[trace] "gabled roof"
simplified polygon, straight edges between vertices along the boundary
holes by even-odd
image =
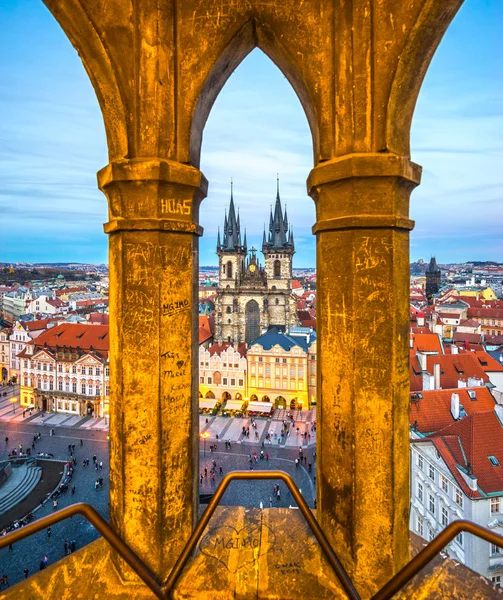
[[[294,279],[292,281],[292,289],[301,289],[302,287],[302,286],[298,280]]]
[[[489,383],[489,378],[480,365],[478,361],[472,353],[466,353],[462,354],[452,354],[440,356],[427,356],[427,373],[434,374],[434,364],[440,364],[440,385],[442,389],[458,388],[458,380],[466,380],[470,377],[481,379],[486,383]]]
[[[470,318],[486,318],[503,319],[503,308],[480,308],[469,308],[466,315]]]
[[[28,321],[23,323],[23,328],[24,326],[25,330],[30,332],[33,331],[37,331],[45,329],[47,329],[48,324],[53,320],[51,319],[39,319],[41,320]]]
[[[199,345],[200,345],[212,338],[213,334],[211,330],[209,319],[207,315],[199,315]]]
[[[483,386],[474,388],[461,388],[424,391],[417,393],[412,392],[409,410],[409,423],[418,431],[424,434],[430,434],[438,431],[451,424],[455,421],[451,413],[451,400],[453,392],[459,395],[459,402],[468,415],[477,412],[493,411],[496,403],[488,388]],[[470,397],[469,390],[472,394],[475,398]]]
[[[92,347],[93,349],[101,352],[108,353],[109,347],[109,327],[105,325],[89,325],[64,323],[51,328],[43,332],[34,340],[28,344],[40,348],[46,344],[49,348],[54,349],[57,345],[61,348],[65,346],[74,348],[78,347],[83,350],[88,350]]]
[[[227,348],[232,348],[240,354],[241,358],[245,358],[247,349],[246,347],[246,343],[240,343],[236,346],[230,342],[225,342],[221,344],[213,343],[207,350],[211,357],[215,355],[220,356],[223,351],[229,349]]]
[[[480,498],[487,494],[503,494],[503,426],[495,412],[476,412],[444,428],[433,435],[431,439],[458,483],[468,497]],[[474,491],[469,489],[458,469],[457,465],[471,472],[477,479],[478,490]],[[493,455],[499,462],[499,466],[494,466],[488,458]]]
[[[265,350],[269,350],[278,344],[284,351],[289,351],[294,347],[299,347],[306,352],[314,339],[316,338],[316,334],[312,332],[309,344],[305,336],[290,335],[283,333],[277,333],[273,330],[262,335],[250,344],[250,349],[251,351],[254,345],[260,345]]]
[[[428,329],[428,333],[411,333],[411,339],[413,344],[412,348],[414,352],[420,351],[421,352],[435,352],[438,354],[444,354],[444,352],[441,340],[437,333],[431,333]]]

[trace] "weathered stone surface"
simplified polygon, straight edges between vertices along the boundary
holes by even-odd
[[[263,600],[267,598],[281,600],[345,599],[336,578],[299,511],[283,509],[247,510],[236,507],[220,507],[216,512],[199,543],[195,554],[182,574],[174,594],[175,599],[234,600]],[[32,577],[5,591],[1,596],[6,600],[47,600],[57,598],[63,600],[104,598],[145,600],[157,597],[134,575],[127,585],[121,580],[112,561],[110,549],[105,539],[101,538]],[[503,598],[503,591],[469,569],[447,558],[437,557],[395,598],[406,600],[488,600]],[[412,552],[418,552],[423,541],[412,534]]]
[[[409,130],[416,98],[430,59],[462,0],[282,0],[265,2],[258,0],[44,0],[80,54],[94,86],[104,115],[111,164],[101,172],[100,185],[109,199],[111,350],[111,512],[113,525],[164,581],[169,565],[189,535],[196,511],[197,441],[196,432],[197,366],[195,318],[199,205],[206,187],[198,169],[203,128],[214,100],[237,65],[255,46],[260,48],[276,63],[299,95],[313,134],[314,168],[308,185],[317,207],[317,233],[320,423],[318,471],[320,521],[365,598],[407,561],[408,466],[407,389],[407,313],[409,194],[418,180],[417,168],[409,161]],[[183,309],[174,320],[170,307],[181,301]]]

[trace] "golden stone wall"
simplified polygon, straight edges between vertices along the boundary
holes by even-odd
[[[408,558],[408,278],[409,196],[420,179],[420,168],[409,160],[409,130],[415,103],[429,61],[462,0],[196,0],[44,0],[79,53],[95,89],[103,114],[111,163],[99,173],[99,184],[109,201],[110,285],[111,341],[111,512],[113,526],[164,582],[190,532],[197,514],[197,291],[199,206],[208,184],[198,169],[203,128],[214,100],[237,65],[255,47],[261,48],[279,67],[299,96],[312,132],[314,153],[308,189],[316,204],[318,361],[318,518],[364,598],[376,591]],[[128,570],[119,564],[123,578],[129,578]]]

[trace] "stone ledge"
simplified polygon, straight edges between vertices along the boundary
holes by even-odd
[[[242,507],[219,507],[198,545],[198,549],[180,578],[174,598],[181,599],[257,599],[342,599],[346,597],[298,510],[279,509],[249,510]],[[137,583],[124,583],[118,575],[111,558],[111,547],[101,538],[37,574],[5,591],[0,597],[6,600],[37,600],[57,598],[63,600],[105,598],[131,600],[154,599],[155,595],[138,579]],[[450,598],[460,600],[486,600],[503,597],[503,592],[476,573],[449,559],[439,556],[396,597],[405,600],[444,600]],[[412,534],[412,552],[418,552],[424,542]]]

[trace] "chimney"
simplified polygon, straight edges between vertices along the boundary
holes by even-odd
[[[434,389],[441,389],[440,382],[440,364],[435,362],[434,367]]]
[[[434,380],[434,376],[430,374],[427,372],[423,372],[422,375],[422,387],[423,391],[435,390]]]
[[[414,342],[411,334],[409,338],[410,348],[412,349],[414,345]],[[503,353],[500,357],[500,361],[501,360],[503,359]]]
[[[460,411],[459,408],[459,396],[456,392],[451,395],[451,414],[454,419],[454,420],[458,420]]]
[[[469,377],[468,380],[467,387],[478,387],[483,386],[483,380],[475,377]]]
[[[459,350],[457,346],[453,344],[451,347],[451,354],[459,354]]]
[[[425,323],[425,321],[424,314],[421,312],[419,312],[417,316],[417,326],[420,327],[424,327]]]
[[[467,387],[467,383],[466,380],[462,379],[459,379],[458,382],[458,388],[465,388]]]

